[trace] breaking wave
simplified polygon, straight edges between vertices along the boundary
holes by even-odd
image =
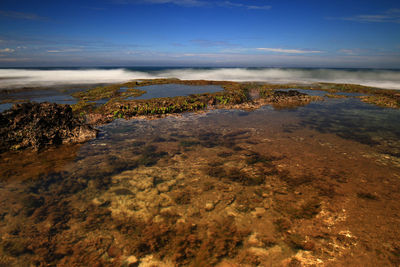
[[[274,83],[311,83],[316,82],[349,83],[391,89],[400,89],[400,70],[380,70],[358,69],[303,69],[287,68],[283,69],[277,68],[160,68],[156,69],[144,68],[119,68],[107,69],[98,68],[94,69],[0,69],[0,89],[27,87],[30,86],[50,86],[60,84],[81,84],[112,83],[123,82],[136,79],[169,78],[177,78],[185,80],[192,79],[242,81],[258,81]]]

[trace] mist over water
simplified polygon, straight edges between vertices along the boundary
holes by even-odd
[[[140,77],[141,79],[148,78],[153,78],[144,72],[132,72],[121,68],[119,69],[58,69],[54,70],[30,69],[0,69],[0,82],[1,80],[0,89],[25,87],[28,86],[48,86],[60,84],[82,84],[105,83],[115,83],[127,81]]]
[[[274,83],[307,83],[320,82],[343,83],[350,83],[389,89],[400,89],[400,70],[377,70],[355,69],[304,69],[286,68],[284,69],[274,68],[165,68],[151,69],[147,68],[114,68],[110,69],[100,68],[92,69],[0,69],[0,89],[8,89],[32,86],[50,86],[60,84],[83,84],[106,83],[115,83],[138,79],[167,78],[178,78],[184,80],[196,80],[200,79],[209,80],[252,81],[258,81]]]

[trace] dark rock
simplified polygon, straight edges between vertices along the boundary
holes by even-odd
[[[301,93],[296,90],[290,90],[288,91],[274,91],[273,95],[277,97],[287,97],[300,96],[304,96],[308,94]]]
[[[133,195],[133,194],[130,190],[122,188],[120,189],[113,190],[115,191],[113,192],[117,195]]]
[[[296,100],[300,100],[304,97],[309,96],[306,94],[302,93],[295,90],[290,90],[288,91],[274,91],[272,98],[273,103],[274,102],[278,102],[291,100],[296,99]]]
[[[28,195],[22,199],[22,203],[25,209],[25,213],[27,216],[31,216],[36,209],[40,207],[44,204],[44,198],[42,197],[32,195]]]
[[[30,103],[16,104],[10,109],[0,113],[0,153],[9,150],[16,150],[30,148],[37,150],[50,146],[71,143],[79,143],[87,141],[97,136],[97,130],[85,124],[75,117],[74,117],[70,106],[45,102],[43,103]]]
[[[4,241],[1,245],[2,250],[7,254],[12,256],[16,257],[22,254],[29,252],[29,251],[27,248],[25,243],[20,240],[16,239],[17,240],[10,240]]]

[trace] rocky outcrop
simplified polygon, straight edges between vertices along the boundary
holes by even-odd
[[[85,124],[75,117],[70,106],[45,102],[43,103],[30,103],[16,104],[10,109],[0,113],[0,152],[30,148],[37,150],[50,146],[71,143],[81,143],[96,137],[97,135],[97,130]]]
[[[307,94],[299,92],[300,91],[294,90],[282,91],[276,90],[278,91],[274,91],[272,96],[276,101],[280,101],[278,100],[290,97],[295,97],[300,98],[306,96],[307,96]]]
[[[294,90],[290,90],[286,91],[274,91],[272,95],[269,96],[266,100],[276,109],[280,109],[295,108],[306,105],[313,101],[322,101],[323,99],[322,97],[318,96],[314,96],[299,92],[300,91]]]

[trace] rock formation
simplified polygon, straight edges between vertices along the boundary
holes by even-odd
[[[30,148],[37,150],[50,146],[55,145],[71,143],[81,143],[96,137],[98,131],[74,117],[70,106],[45,102],[43,103],[30,103],[16,104],[10,109],[0,113],[0,152]]]

